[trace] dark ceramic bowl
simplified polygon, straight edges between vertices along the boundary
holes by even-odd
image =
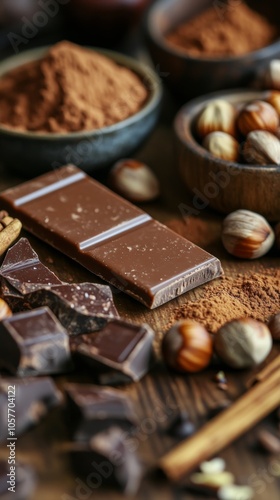
[[[165,35],[185,20],[190,19],[200,12],[213,5],[213,0],[156,0],[147,13],[145,24],[145,29],[150,53],[156,67],[160,69],[164,76],[163,80],[180,100],[185,100],[210,92],[222,89],[242,87],[246,86],[260,68],[273,58],[280,58],[280,39],[265,48],[237,57],[216,58],[196,57],[188,56],[184,51],[174,47],[165,40]],[[280,7],[279,0],[270,0],[265,3],[266,9],[272,9],[271,20],[280,19]],[[264,2],[259,0],[250,3],[257,8],[263,9]],[[224,3],[219,1],[216,5]]]
[[[89,173],[95,173],[106,169],[120,158],[130,156],[148,136],[155,125],[158,117],[162,92],[160,79],[151,69],[132,59],[121,54],[109,51],[98,50],[118,63],[129,68],[139,75],[149,90],[149,98],[141,110],[127,119],[110,126],[98,130],[70,133],[64,133],[52,134],[14,131],[10,128],[0,125],[0,161],[7,167],[26,177],[32,177],[68,163],[73,163]],[[26,52],[3,61],[0,65],[0,77],[10,70],[27,62],[43,57],[48,48],[41,48]]]
[[[177,140],[177,159],[181,176],[192,196],[192,201],[186,208],[186,212],[197,215],[209,207],[223,213],[229,213],[238,209],[247,209],[261,214],[270,220],[275,221],[280,221],[280,165],[248,165],[225,161],[214,156],[201,146],[196,139],[194,133],[194,124],[199,114],[208,102],[214,99],[222,98],[238,106],[255,99],[263,98],[263,93],[247,90],[233,90],[222,92],[213,93],[191,101],[178,112],[174,123]]]

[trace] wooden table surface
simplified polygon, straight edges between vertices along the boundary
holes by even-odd
[[[159,363],[141,382],[126,386],[122,389],[131,396],[137,405],[140,418],[140,425],[132,439],[136,449],[147,466],[153,465],[155,461],[174,445],[175,441],[160,431],[159,426],[180,408],[188,411],[192,419],[198,426],[202,424],[210,409],[227,397],[234,400],[244,391],[246,374],[228,373],[229,389],[226,393],[218,389],[213,379],[216,369],[212,368],[203,373],[192,376],[183,376],[171,374]],[[38,486],[32,500],[57,500],[84,499],[117,500],[124,497],[120,494],[100,488],[79,496],[75,492],[77,478],[70,470],[67,456],[63,448],[67,438],[63,416],[60,410],[55,410],[36,428],[28,432],[17,440],[17,458],[33,465],[38,475]],[[166,97],[160,123],[145,145],[136,156],[149,164],[156,171],[162,185],[162,195],[159,201],[144,206],[145,210],[163,222],[175,217],[180,218],[179,204],[189,202],[190,198],[177,175],[173,144],[172,121],[176,108],[169,96]],[[255,430],[253,430],[219,454],[227,461],[227,469],[235,474],[238,483],[253,485],[256,500],[278,500],[280,480],[273,477],[271,472],[276,463],[280,466],[280,457],[268,457],[255,449]],[[174,307],[202,293],[201,289],[197,289],[151,312],[122,293],[115,293],[115,302],[122,316],[129,320],[149,323],[156,331],[158,341],[168,325]],[[38,252],[41,260],[58,274],[61,279],[77,281],[97,281],[93,275],[38,240],[30,236],[30,241]],[[221,260],[226,274],[233,276],[237,273],[252,269],[257,270],[260,265],[271,267],[280,266],[277,256],[267,257],[255,262],[240,261],[230,258],[222,248],[218,233],[222,216],[206,210],[200,213],[200,217],[213,220],[217,228],[217,241],[210,247]],[[136,498],[140,500],[202,499],[204,495],[195,495],[184,489],[170,485],[166,480],[149,477],[144,481]],[[91,382],[91,377],[88,371],[54,379],[62,389],[65,380]],[[21,179],[2,170],[0,180],[0,189],[17,184]],[[6,457],[6,450],[2,447],[0,451],[0,457]],[[50,256],[54,264],[50,263]]]

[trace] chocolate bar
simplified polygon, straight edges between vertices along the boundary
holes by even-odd
[[[13,500],[25,500],[30,499],[35,489],[36,483],[35,474],[32,468],[28,465],[20,463],[16,460],[16,465],[13,465],[13,463],[9,464],[7,460],[0,460],[0,496],[1,500],[9,500],[13,497]]]
[[[94,372],[99,374],[99,381],[103,384],[112,384],[125,383],[141,379],[148,371],[151,365],[152,357],[152,345],[154,337],[154,333],[150,327],[146,324],[138,325],[131,324],[121,320],[115,320],[110,322],[100,331],[96,333],[82,335],[71,338],[70,343],[72,352],[79,358],[94,368]]]
[[[89,283],[75,283],[70,284],[61,282],[54,273],[41,263],[38,256],[26,238],[22,238],[8,251],[0,269],[1,285],[1,295],[14,312],[45,306],[49,307],[70,335],[95,331],[103,327],[110,319],[119,317],[113,301],[112,293],[109,286]]]
[[[31,378],[27,379],[7,378],[0,379],[0,442],[3,442],[8,436],[8,403],[15,403],[9,406],[15,410],[16,428],[15,434],[18,436],[22,434],[31,427],[39,423],[44,416],[53,408],[59,405],[62,401],[62,396],[56,387],[51,378],[45,377],[39,378]],[[11,411],[10,416],[13,416]]]
[[[80,477],[86,479],[88,485],[93,484],[95,491],[98,487],[111,485],[117,487],[126,494],[133,495],[137,493],[143,474],[143,469],[136,454],[132,452],[128,442],[125,439],[125,434],[123,430],[117,427],[112,427],[102,433],[97,434],[87,443],[72,443],[72,450],[70,450],[73,466],[76,474]]]
[[[48,308],[39,308],[29,311],[15,314],[10,317],[6,318],[0,322],[0,368],[4,369],[17,376],[26,376],[62,373],[68,371],[72,367],[70,350],[69,345],[69,337],[67,332]]]
[[[219,260],[153,219],[149,215],[103,186],[76,167],[70,165],[44,175],[3,192],[0,196],[0,205],[14,215],[20,218],[25,228],[35,235],[77,261],[89,270],[135,298],[150,308],[154,308],[195,287],[220,276],[223,272]]]
[[[112,426],[115,425],[125,430],[129,430],[138,424],[137,418],[131,401],[128,396],[115,389],[92,385],[68,384],[65,388],[67,401],[66,412],[68,422],[72,437],[75,440],[88,442],[93,435],[103,431]]]

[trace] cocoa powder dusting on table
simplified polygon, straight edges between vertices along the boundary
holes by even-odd
[[[136,113],[144,104],[148,95],[148,90],[137,75],[129,69],[119,65],[107,57],[94,51],[79,47],[69,42],[61,42],[51,48],[42,59],[25,64],[6,74],[0,81],[0,123],[18,130],[57,133],[99,129],[121,121]]]
[[[220,57],[225,56],[235,56],[244,54],[259,49],[268,45],[275,41],[279,35],[279,28],[268,19],[257,12],[241,1],[234,5],[224,2],[222,8],[218,8],[214,5],[194,18],[178,26],[171,32],[166,35],[166,41],[175,47],[180,49],[192,56]]]
[[[187,318],[199,321],[204,324],[210,332],[215,333],[219,327],[228,321],[244,317],[251,317],[263,321],[267,321],[271,316],[280,311],[280,269],[272,269],[257,273],[248,273],[243,275],[239,274],[235,277],[224,277],[219,281],[211,283],[204,288],[202,298],[194,301],[189,300],[185,303],[175,309],[169,327],[175,322]]]

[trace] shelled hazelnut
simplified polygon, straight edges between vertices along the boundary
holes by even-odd
[[[111,187],[117,192],[126,198],[133,202],[146,202],[151,201],[158,197],[160,193],[159,182],[155,175],[149,167],[143,163],[133,159],[124,159],[117,162],[113,167],[109,175],[108,181]]]
[[[215,156],[228,161],[237,162],[239,158],[239,151],[240,147],[238,141],[233,137],[229,134],[224,132],[217,131],[209,134],[204,138],[203,145],[209,152]]]
[[[263,323],[250,318],[246,318],[238,320],[234,320],[227,323],[220,328],[214,338],[214,349],[217,354],[225,363],[231,367],[239,369],[249,368],[258,365],[264,361],[272,349],[272,337],[267,326]]]
[[[230,254],[240,258],[253,259],[258,258],[264,255],[270,250],[274,243],[275,239],[274,231],[264,217],[254,212],[247,210],[238,210],[228,215],[224,220],[222,230],[222,241],[225,248]]]
[[[279,126],[279,117],[275,109],[268,103],[264,101],[258,100],[250,102],[243,107],[240,112],[237,119],[237,123],[239,131],[245,136],[251,132],[257,130],[265,130],[271,132],[275,132]]]
[[[266,101],[275,109],[278,114],[279,117],[280,115],[280,91],[275,90],[269,92],[266,98]]]
[[[197,372],[202,370],[208,366],[211,360],[213,351],[213,342],[210,335],[203,325],[195,321],[186,319],[177,323],[168,331],[163,339],[162,348],[163,357],[167,365],[176,370],[182,372]]]
[[[260,79],[263,87],[266,88],[276,90],[280,90],[280,60],[276,59],[272,60],[271,60],[264,70],[262,75]]]
[[[214,100],[207,104],[198,117],[196,125],[196,129],[198,134],[202,139],[212,132],[218,131],[227,133],[234,136],[236,131],[236,111],[233,105],[227,101],[222,99]]]
[[[270,331],[273,339],[277,341],[280,341],[280,313],[278,313],[271,318],[268,325]]]
[[[276,165],[280,164],[280,142],[278,138],[270,132],[266,131],[257,130],[249,133],[244,144],[243,151],[244,157],[248,163],[263,165],[276,164]]]

